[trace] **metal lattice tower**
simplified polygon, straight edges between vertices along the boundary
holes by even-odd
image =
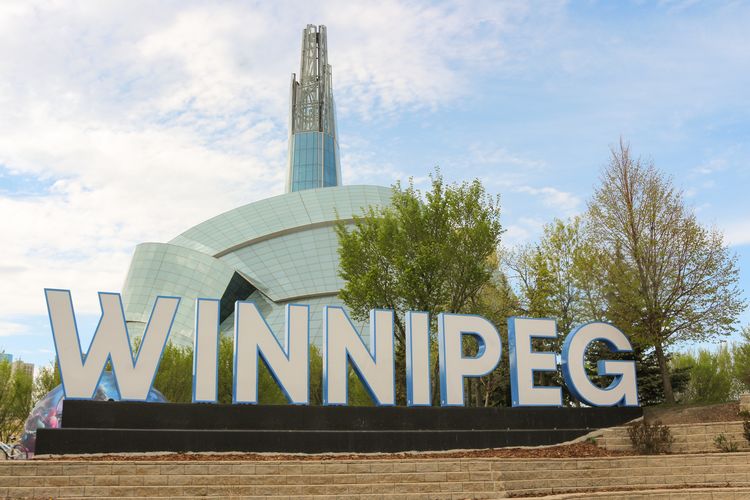
[[[290,101],[289,147],[286,192],[323,187],[336,186],[341,184],[338,138],[336,125],[335,108],[332,90],[331,67],[328,63],[326,26],[308,25],[303,32],[299,81],[296,75],[292,74]]]

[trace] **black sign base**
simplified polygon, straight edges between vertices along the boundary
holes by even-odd
[[[66,400],[63,404],[62,429],[38,429],[36,454],[72,454],[138,452],[257,452],[302,453],[347,452],[353,453],[426,451],[548,445],[569,441],[599,428],[616,426],[642,416],[642,408],[566,408],[530,407],[520,408],[279,406],[229,405],[121,402]]]

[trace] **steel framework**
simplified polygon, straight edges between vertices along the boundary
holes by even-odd
[[[335,113],[335,107],[332,89],[331,67],[328,63],[326,27],[309,24],[303,31],[299,78],[293,73],[291,79],[289,127],[289,146],[286,191],[290,192],[292,188],[294,157],[293,147],[295,134],[307,132],[319,132],[332,137],[335,145],[337,185],[339,185],[341,177],[338,155],[338,140]],[[321,154],[320,162],[322,171],[324,158]]]

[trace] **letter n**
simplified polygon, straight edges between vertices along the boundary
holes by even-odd
[[[234,385],[233,402],[254,404],[258,403],[258,358],[262,357],[271,374],[291,404],[309,404],[309,305],[287,305],[285,309],[286,317],[285,342],[286,351],[279,343],[254,302],[237,301],[235,311],[234,368]]]

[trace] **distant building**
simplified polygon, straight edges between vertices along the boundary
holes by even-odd
[[[21,370],[29,374],[33,379],[35,365],[31,363],[26,363],[19,359],[15,361],[13,355],[9,353],[0,353],[0,361],[7,362],[11,363],[13,371],[17,370]]]
[[[13,370],[20,370],[26,373],[33,379],[34,375],[34,364],[30,363],[26,363],[21,360],[18,360],[13,363]]]
[[[376,186],[342,186],[335,112],[331,81],[331,67],[328,63],[326,28],[308,25],[303,32],[301,65],[298,79],[292,74],[286,193],[233,209],[190,228],[167,243],[144,243],[137,246],[122,290],[122,296],[127,324],[132,338],[142,335],[158,295],[182,297],[169,339],[177,345],[192,346],[195,318],[195,298],[220,298],[220,329],[225,335],[233,330],[235,301],[254,300],[276,335],[283,335],[285,324],[284,311],[286,303],[310,304],[310,343],[322,345],[322,305],[344,305],[337,295],[344,284],[339,275],[338,242],[334,226],[339,222],[350,223],[370,206],[386,206],[390,204],[391,188]],[[367,322],[356,324],[367,335]]]

